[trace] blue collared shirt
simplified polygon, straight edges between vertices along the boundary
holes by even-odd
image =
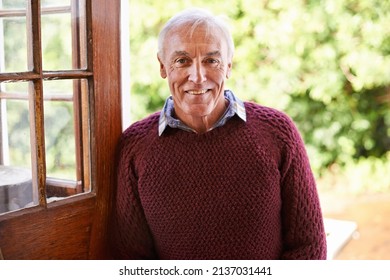
[[[229,104],[226,110],[222,116],[209,130],[222,126],[232,117],[236,114],[239,117],[244,121],[246,121],[246,112],[245,107],[243,102],[234,95],[232,91],[226,89],[224,92],[225,99],[229,101]],[[174,104],[172,96],[169,96],[166,100],[163,108],[160,114],[158,132],[160,137],[168,125],[173,128],[178,128],[187,131],[192,132],[196,132],[178,119],[173,117],[174,108]]]

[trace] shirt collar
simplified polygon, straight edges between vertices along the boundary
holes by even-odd
[[[167,126],[193,132],[193,130],[179,120],[173,117],[174,105],[172,96],[169,96],[166,100],[164,105],[160,113],[158,132],[160,137]],[[224,92],[225,99],[229,100],[229,105],[221,118],[214,125],[211,129],[224,125],[230,118],[236,115],[244,121],[246,121],[246,112],[245,107],[243,102],[234,95],[232,91],[226,89]]]

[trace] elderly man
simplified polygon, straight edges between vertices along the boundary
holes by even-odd
[[[279,111],[249,102],[242,102],[229,90],[225,89],[225,82],[231,74],[234,45],[229,30],[221,19],[199,9],[189,9],[178,14],[169,20],[160,33],[158,55],[161,77],[167,79],[171,93],[161,111],[131,125],[123,134],[119,147],[117,196],[114,214],[113,239],[115,257],[126,259],[326,259],[326,241],[321,210],[315,183],[302,139],[291,119]]]

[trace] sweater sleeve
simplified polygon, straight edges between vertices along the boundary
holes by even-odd
[[[133,152],[134,147],[132,143],[129,139],[122,139],[119,150],[117,164],[117,188],[116,199],[113,213],[113,222],[111,240],[112,255],[116,259],[156,259],[154,249],[153,240],[147,223],[144,214],[138,194],[137,189],[137,178],[134,165]]]
[[[297,129],[291,120],[289,120],[290,132],[286,142],[286,150],[281,183],[283,204],[282,210],[283,237],[284,241],[282,259],[326,259],[326,236],[323,223],[322,213],[315,181],[304,145],[303,141]]]

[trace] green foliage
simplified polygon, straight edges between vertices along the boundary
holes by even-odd
[[[52,177],[76,180],[75,167],[75,154],[76,154],[74,134],[73,104],[69,102],[59,101],[46,101],[44,105],[45,113],[45,134],[46,156],[46,160],[47,176]]]
[[[47,70],[70,69],[72,68],[72,52],[71,23],[71,19],[69,14],[65,14],[61,15],[44,15],[41,17],[42,37],[43,69]]]
[[[73,101],[46,101],[44,106],[45,120],[45,148],[47,176],[65,179],[76,180],[75,138],[73,113]],[[59,15],[41,15],[41,21],[42,53],[44,70],[72,69],[71,14],[61,14]],[[27,97],[26,100],[5,100],[6,108],[7,130],[9,146],[9,161],[11,165],[31,168],[30,119],[30,110]],[[10,72],[27,71],[27,57],[28,53],[25,16],[0,19],[1,32],[3,32],[4,40],[4,55],[3,53],[5,69],[0,69],[1,71]],[[44,95],[56,93],[72,95],[73,84],[71,80],[44,82]],[[28,83],[22,82],[2,84],[1,90],[9,94],[21,94],[28,95]],[[3,8],[16,8],[25,9],[27,1],[23,0],[19,1],[3,1]],[[40,3],[45,6],[57,5],[62,1],[54,0],[47,0]]]
[[[10,161],[12,165],[27,168],[31,168],[31,149],[29,144],[30,138],[30,126],[28,105],[28,101],[16,100],[9,100],[7,103],[7,107],[8,129],[9,133],[8,135],[9,147]]]
[[[155,55],[157,51],[157,35],[163,24],[169,17],[183,8],[191,6],[199,6],[210,9],[217,14],[224,14],[229,17],[236,48],[233,64],[233,74],[227,85],[243,100],[250,100],[285,111],[294,119],[303,136],[315,172],[319,176],[335,164],[341,166],[351,165],[351,161],[385,157],[390,147],[390,0],[335,0],[313,1],[293,0],[289,1],[271,0],[233,0],[227,6],[203,1],[130,1],[131,94],[133,98],[133,107],[145,103],[145,108],[134,112],[135,119],[143,118],[147,113],[160,109],[169,93],[167,84],[159,75],[159,66]]]
[[[26,20],[22,18],[12,18],[8,19],[0,20],[0,26],[3,25],[4,31],[4,45],[5,53],[12,50],[12,55],[5,55],[4,60],[4,65],[5,69],[3,71],[7,72],[20,71],[25,71],[28,69],[27,60],[27,48],[22,46],[27,46],[26,24]],[[19,34],[18,39],[14,40],[15,34]]]
[[[2,0],[2,6],[4,9],[19,8],[26,8],[26,1],[24,0]]]
[[[44,117],[45,133],[46,162],[47,176],[65,179],[76,180],[75,167],[75,143],[73,109],[73,103],[65,101],[45,101],[44,105],[45,119]],[[28,100],[7,100],[6,106],[7,108],[7,120],[10,162],[11,165],[28,168],[31,168],[30,122],[30,113]],[[58,91],[65,91],[72,85],[72,81],[51,81],[45,83],[45,89],[49,92],[53,93],[53,86]],[[27,91],[25,82],[21,85],[16,83],[14,84],[9,84],[7,88],[10,93],[12,89],[17,89]]]
[[[380,193],[388,192],[390,181],[387,175],[390,168],[390,152],[382,158],[374,157],[363,158],[350,160],[346,165],[342,167],[335,165],[325,171],[322,177],[318,181],[318,185],[325,190],[330,189],[333,191],[341,194],[346,193],[354,195]]]

